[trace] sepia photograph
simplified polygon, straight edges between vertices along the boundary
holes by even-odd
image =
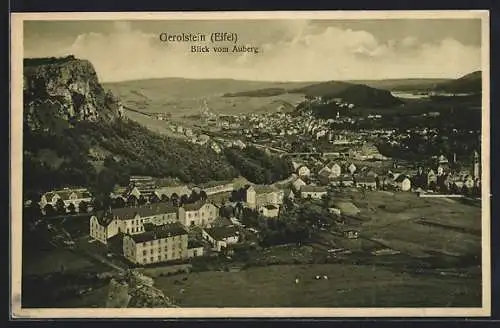
[[[489,316],[491,311],[489,117],[489,20],[487,11],[327,12],[83,13],[11,14],[11,303],[14,318],[97,317],[206,317]]]

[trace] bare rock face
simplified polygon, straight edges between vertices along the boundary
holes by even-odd
[[[89,61],[77,59],[72,56],[61,58],[41,58],[24,60],[24,84],[23,88],[24,116],[27,123],[33,129],[50,127],[54,120],[63,122],[80,121],[94,121],[98,119],[112,119],[119,116],[119,106],[117,101],[110,92],[106,93],[100,84],[93,66]]]
[[[105,307],[112,308],[163,308],[176,307],[169,298],[164,295],[162,291],[153,286],[153,280],[150,278],[142,275],[142,274],[131,271],[120,277],[111,279],[109,286],[108,297]]]

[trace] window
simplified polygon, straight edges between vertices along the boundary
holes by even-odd
[[[165,245],[164,251],[167,252],[168,251],[168,247],[166,246]]]
[[[153,249],[150,249],[150,254],[153,254]]]
[[[145,249],[143,252],[143,256],[146,256],[147,255],[147,251]]]
[[[191,220],[190,225],[193,226],[194,226],[195,223],[194,220]]]
[[[157,257],[158,261],[161,261],[161,256],[159,254]]]
[[[154,258],[152,257],[150,257],[150,261],[153,262],[154,262]]]

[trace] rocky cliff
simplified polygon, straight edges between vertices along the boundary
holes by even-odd
[[[108,293],[108,297],[106,301],[106,308],[161,308],[176,307],[169,298],[164,295],[163,292],[153,286],[153,282],[152,278],[143,275],[134,271],[128,271],[128,272],[119,277],[114,278],[110,281]]]
[[[24,60],[24,82],[23,89],[24,117],[26,122],[31,129],[50,128],[57,122],[64,124],[80,120],[94,121],[100,119],[112,119],[119,116],[119,103],[110,92],[105,92],[100,84],[93,66],[89,61],[78,59],[72,56],[62,58],[36,58]]]

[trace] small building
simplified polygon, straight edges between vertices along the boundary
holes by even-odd
[[[328,212],[331,214],[338,216],[342,215],[341,214],[341,210],[338,208],[334,207],[330,207],[329,209],[328,207]]]
[[[95,215],[91,216],[90,221],[90,227],[89,231],[90,237],[94,239],[99,241],[104,244],[107,244],[107,240],[114,236],[118,234],[119,230],[120,223],[118,219],[114,216],[109,210],[108,212],[104,212],[100,215]]]
[[[311,173],[310,169],[307,166],[303,165],[297,169],[297,173],[299,176],[300,177],[309,177]]]
[[[330,165],[329,166],[329,167],[331,171],[332,177],[339,177],[341,175],[342,171],[340,164],[334,163]]]
[[[211,245],[214,251],[220,252],[228,248],[229,245],[235,244],[239,242],[240,238],[240,234],[238,228],[234,226],[228,226],[224,227],[218,227],[206,228],[202,230],[202,236],[204,240],[208,241]]]
[[[278,217],[279,213],[279,206],[271,204],[270,204],[260,207],[259,212],[264,216],[269,218],[273,218]]]
[[[349,239],[358,239],[360,234],[359,231],[355,230],[347,230],[343,232],[344,236],[345,237]]]
[[[371,176],[358,176],[360,177],[356,177],[355,182],[356,182],[356,186],[359,187],[373,190],[376,189],[377,185],[375,177]]]
[[[159,226],[155,229],[134,235],[125,235],[123,239],[123,253],[126,259],[135,264],[143,265],[188,258],[188,233],[184,227],[178,222]]]
[[[301,198],[321,199],[322,197],[327,195],[327,189],[323,186],[305,186],[301,188],[300,192]]]
[[[347,169],[350,173],[352,175],[356,172],[357,168],[355,164],[353,163],[351,163],[347,168]]]
[[[204,245],[201,241],[195,240],[188,240],[188,251],[187,249],[188,254],[187,257],[190,258],[202,256],[204,255]]]
[[[396,186],[399,190],[404,191],[409,191],[411,188],[411,180],[406,176],[402,174],[400,175],[398,175],[396,179],[394,181],[396,184]]]

